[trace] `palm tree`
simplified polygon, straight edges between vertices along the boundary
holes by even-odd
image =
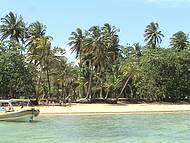
[[[48,87],[48,93],[50,93],[50,88],[51,90],[50,86],[49,71],[49,66],[51,51],[51,40],[52,38],[48,36],[44,36],[44,37],[37,38],[34,43],[35,43],[35,53],[33,53],[28,57],[32,60],[30,61],[35,61],[35,64],[38,65],[39,65],[39,71],[40,69],[39,73],[38,86],[38,90],[39,92],[39,88],[41,84],[42,76],[43,75],[45,75]]]
[[[118,99],[122,94],[129,82],[131,80],[134,78],[135,78],[139,77],[140,73],[140,71],[137,63],[133,62],[135,63],[125,63],[123,66],[122,70],[123,74],[123,78],[125,81],[125,82],[120,92],[116,98]],[[131,94],[133,94],[132,91],[131,89]]]
[[[0,28],[0,35],[2,40],[6,39],[6,38],[10,37],[11,40],[14,40],[18,42],[21,41],[23,44],[24,42],[25,33],[26,31],[25,24],[22,17],[21,16],[17,17],[17,15],[12,12],[11,12],[8,14],[3,18],[1,18],[2,25],[1,23]]]
[[[100,93],[99,97],[102,98],[103,88],[104,78],[105,78],[103,74],[107,67],[107,64],[109,60],[108,51],[108,46],[106,42],[106,38],[108,38],[108,36],[104,36],[103,33],[103,29],[98,26],[94,26],[89,29],[89,30],[91,38],[92,43],[91,44],[91,52],[90,52],[92,56],[91,60],[92,68],[91,67],[92,72],[91,73],[93,72],[93,67],[94,67],[96,72],[97,78],[99,82],[99,85]]]
[[[138,43],[134,43],[132,47],[133,47],[133,51],[134,53],[133,54],[137,57],[143,56],[142,55],[142,48],[140,44]]]
[[[162,41],[162,37],[164,37],[164,35],[160,32],[162,31],[158,31],[159,27],[159,24],[157,23],[151,22],[150,24],[146,26],[144,37],[145,37],[145,41],[148,43],[146,44],[152,47],[152,48],[156,48],[158,44],[160,44]]]
[[[119,46],[120,48],[119,42],[119,38],[117,34],[118,31],[119,33],[119,29],[115,29],[117,28],[114,26],[109,25],[111,24],[106,23],[102,28],[102,34],[104,38],[103,37],[103,42],[106,47],[106,49],[109,51],[107,51],[111,61],[111,63],[115,61],[119,55],[119,50],[120,52]]]
[[[187,40],[189,39],[187,34],[186,34],[182,31],[180,31],[174,34],[173,35],[171,39],[170,37],[171,42],[170,40],[170,46],[173,48],[181,50],[185,49],[190,47],[190,42]]]
[[[69,37],[70,42],[67,44],[72,47],[71,48],[72,52],[76,52],[76,58],[78,58],[80,56],[82,48],[83,48],[83,43],[85,39],[85,35],[84,35],[82,30],[79,28],[78,29],[77,27],[76,32],[72,32],[71,35],[70,39]]]
[[[57,47],[55,47],[55,48],[51,50],[51,55],[49,56],[49,60],[50,62],[49,63],[50,73],[52,80],[51,80],[54,86],[53,85],[54,89],[53,93],[56,93],[57,97],[57,99],[63,98],[65,97],[63,92],[64,90],[65,77],[67,73],[66,74],[67,63],[66,65],[67,60],[64,54],[65,54],[65,50],[61,48]]]
[[[72,32],[70,38],[69,36],[69,41],[71,41],[67,44],[72,47],[70,48],[73,54],[74,51],[76,54],[76,58],[79,58],[79,70],[80,68],[79,77],[80,80],[83,84],[83,80],[80,78],[82,77],[84,73],[81,71],[83,71],[82,68],[82,62],[83,50],[85,46],[86,36],[87,33],[83,33],[83,32],[79,27],[78,29],[77,27],[76,32]],[[85,92],[84,86],[82,86],[82,94],[86,93]],[[79,96],[81,96],[81,92],[79,88]]]
[[[37,38],[41,38],[39,37],[45,36],[46,28],[47,27],[38,21],[37,21],[33,23],[29,25],[29,26],[27,30],[27,38],[28,44],[27,45],[33,44],[31,43]]]
[[[27,42],[26,46],[28,47],[28,54],[30,58],[30,64],[33,60],[35,65],[36,63],[37,65],[37,61],[38,61],[35,57],[36,55],[37,57],[39,53],[39,49],[36,47],[38,46],[37,43],[39,44],[39,39],[45,39],[42,37],[46,37],[46,38],[49,36],[45,36],[46,28],[47,27],[38,21],[35,22],[30,25],[29,26],[27,30],[27,34],[26,39],[27,37]]]
[[[92,84],[92,76],[95,76],[98,84],[95,85],[100,86],[95,89],[100,89],[100,93],[98,97],[103,98],[103,90],[104,84],[106,80],[106,76],[105,74],[107,71],[112,69],[111,67],[115,60],[117,59],[119,50],[118,47],[119,46],[118,42],[119,42],[117,33],[118,29],[116,29],[113,25],[113,27],[107,23],[102,27],[96,26],[92,26],[89,30],[89,36],[88,36],[90,40],[87,40],[89,46],[88,46],[84,48],[85,56],[87,57],[90,69],[91,73],[90,71],[89,86]]]

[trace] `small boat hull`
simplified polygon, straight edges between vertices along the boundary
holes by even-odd
[[[34,117],[37,117],[39,114],[39,110],[37,110],[33,108],[29,109],[14,111],[10,112],[0,113],[0,121],[33,121]]]

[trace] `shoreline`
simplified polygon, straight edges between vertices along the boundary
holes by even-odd
[[[73,104],[70,106],[36,106],[35,108],[39,109],[40,111],[40,115],[104,115],[123,114],[152,114],[169,113],[173,113],[190,112],[190,105],[185,104],[181,105],[171,104],[126,104],[122,105],[108,104]]]
[[[190,110],[182,110],[180,111],[149,111],[133,112],[89,112],[83,113],[85,112],[80,112],[64,113],[40,113],[40,116],[60,116],[58,115],[63,116],[87,116],[102,115],[141,115],[156,114],[167,114],[178,113],[182,113],[189,112],[190,114]]]

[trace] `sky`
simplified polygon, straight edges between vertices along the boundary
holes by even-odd
[[[75,54],[71,54],[69,47],[67,44],[71,32],[76,30],[78,27],[84,30],[88,30],[92,26],[96,25],[103,26],[104,23],[108,23],[121,30],[118,34],[120,38],[120,44],[123,45],[131,44],[138,42],[142,45],[145,44],[143,35],[146,26],[151,22],[155,22],[159,23],[160,29],[165,36],[162,43],[161,42],[161,47],[168,47],[170,37],[175,33],[179,31],[183,31],[186,33],[190,33],[190,20],[189,16],[190,10],[190,0],[0,0],[0,17],[3,17],[11,11],[18,15],[22,15],[23,18],[26,23],[29,24],[38,20],[39,21],[47,26],[47,34],[53,36],[53,41],[52,45],[65,48],[67,52],[66,55],[70,61],[74,61]]]

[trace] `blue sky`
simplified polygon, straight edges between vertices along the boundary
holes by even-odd
[[[71,55],[69,51],[69,47],[67,46],[69,34],[73,31],[78,27],[82,29],[87,29],[94,25],[102,25],[105,23],[109,23],[115,26],[120,29],[119,35],[120,37],[120,44],[125,45],[128,43],[132,44],[136,42],[140,42],[143,46],[145,44],[143,36],[146,25],[153,21],[159,23],[160,29],[165,36],[161,45],[163,47],[168,47],[169,43],[169,38],[176,32],[181,30],[186,33],[190,33],[190,20],[189,16],[190,8],[190,0],[0,0],[0,17],[4,17],[8,13],[12,11],[23,17],[25,21],[29,24],[37,20],[43,23],[47,26],[47,34],[50,35],[54,38],[53,42],[53,46],[57,46],[62,47],[67,49],[67,55],[70,60],[73,60],[74,55]]]

